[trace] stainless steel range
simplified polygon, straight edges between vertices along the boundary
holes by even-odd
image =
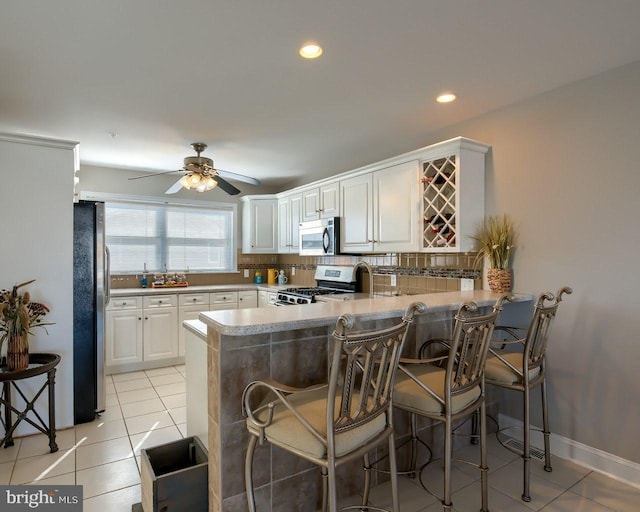
[[[318,265],[314,277],[318,286],[312,287],[290,288],[278,291],[276,305],[279,306],[303,304],[310,304],[322,300],[326,300],[335,295],[354,293],[357,289],[356,270],[354,266],[338,266]]]

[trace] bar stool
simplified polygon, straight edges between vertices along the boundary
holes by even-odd
[[[407,308],[401,322],[391,327],[374,331],[351,333],[355,321],[351,315],[341,315],[333,333],[333,353],[328,384],[301,389],[289,387],[271,380],[251,382],[244,390],[243,403],[247,426],[250,436],[245,462],[245,481],[249,512],[255,512],[252,472],[254,450],[257,443],[268,442],[311,462],[321,467],[323,482],[322,511],[337,512],[336,466],[363,456],[365,468],[369,466],[368,452],[378,445],[387,442],[391,454],[390,465],[393,511],[399,511],[391,401],[394,379],[401,351],[414,314],[427,311],[424,303],[413,303]],[[365,487],[367,498],[361,505],[369,510],[383,510],[367,505],[370,485],[370,472],[365,470]],[[315,508],[315,503],[308,506],[309,511]]]
[[[510,339],[494,341],[491,346],[500,345],[500,348],[490,348],[485,371],[485,380],[487,384],[523,393],[523,450],[512,447],[504,440],[500,438],[500,434],[513,427],[498,429],[497,436],[502,445],[511,451],[520,455],[523,460],[523,489],[522,500],[530,503],[530,462],[531,456],[530,433],[530,391],[539,386],[541,390],[544,445],[545,471],[552,471],[550,458],[549,439],[550,435],[548,413],[546,385],[546,351],[550,330],[556,315],[558,306],[562,299],[563,294],[572,294],[572,288],[562,287],[555,296],[549,292],[542,293],[536,301],[532,318],[527,330],[519,328],[500,326],[495,326],[495,332],[504,332]],[[544,304],[547,300],[551,304]]]
[[[413,473],[417,470],[416,458],[417,440],[416,415],[444,423],[444,493],[441,497],[434,494],[423,484],[426,490],[441,500],[445,510],[452,510],[452,485],[451,478],[453,443],[452,438],[454,422],[465,419],[480,409],[480,436],[481,456],[480,465],[482,488],[482,511],[488,512],[485,394],[484,389],[484,368],[496,319],[505,300],[512,301],[513,297],[505,295],[498,299],[489,314],[474,314],[479,309],[475,303],[464,303],[456,313],[453,334],[450,340],[430,340],[424,343],[419,352],[420,359],[401,359],[396,380],[393,398],[393,407],[411,413],[411,460]],[[446,349],[446,355],[427,359],[423,358],[424,350],[435,343],[443,345]]]

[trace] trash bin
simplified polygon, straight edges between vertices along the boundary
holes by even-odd
[[[142,498],[141,507],[144,512],[208,512],[208,455],[207,451],[198,437],[193,436],[181,440],[150,448],[141,450],[141,490]],[[131,510],[136,510],[135,505]]]

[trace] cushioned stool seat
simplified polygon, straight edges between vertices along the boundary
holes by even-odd
[[[513,384],[522,384],[523,366],[523,357],[521,353],[512,352],[504,349],[497,349],[491,351],[487,359],[485,370],[485,376],[486,382],[497,385],[502,384],[512,385]],[[533,381],[540,373],[540,366],[528,370],[529,381]],[[499,358],[503,359],[515,368],[515,370],[506,364]]]

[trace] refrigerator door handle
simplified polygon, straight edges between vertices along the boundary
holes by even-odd
[[[111,291],[110,270],[111,263],[110,258],[110,252],[109,247],[105,245],[105,265],[104,278],[105,284],[104,282],[105,298],[105,308],[109,304],[110,300]]]

